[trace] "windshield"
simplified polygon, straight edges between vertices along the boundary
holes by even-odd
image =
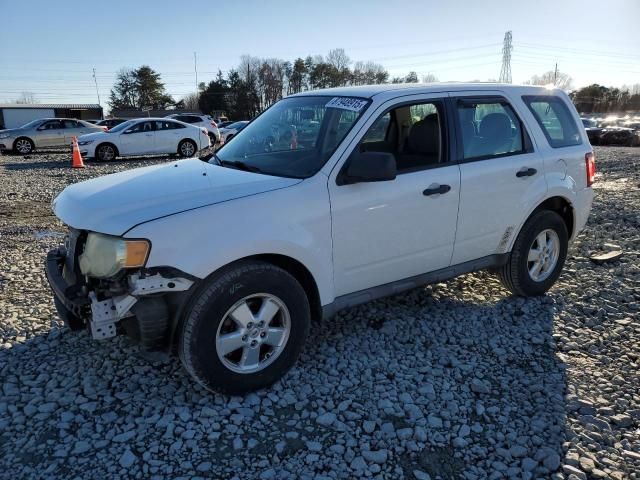
[[[136,120],[128,120],[108,130],[109,133],[117,132],[122,131],[128,128],[134,124]]]
[[[217,158],[224,166],[227,161],[231,166],[235,162],[266,174],[298,178],[310,177],[320,170],[371,102],[365,99],[349,97],[307,96],[287,98],[278,102],[249,124],[217,153]]]
[[[594,120],[583,118],[585,119],[582,119],[583,126],[588,128],[592,127],[596,127],[596,123]]]
[[[47,119],[36,119],[38,120],[34,120],[25,124],[18,128],[29,128],[37,126],[41,123]]]
[[[248,121],[240,121],[238,122],[234,122],[225,126],[225,128],[230,129],[236,129],[241,128],[249,123]]]

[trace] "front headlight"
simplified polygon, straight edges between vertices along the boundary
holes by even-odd
[[[8,133],[0,133],[0,139],[5,139],[10,137],[12,135]]]
[[[84,251],[79,258],[79,264],[81,272],[86,275],[98,278],[108,278],[115,275],[124,268],[144,267],[150,250],[150,243],[146,240],[131,240],[92,232],[88,234]]]
[[[83,141],[79,141],[78,144],[79,146],[83,146],[88,145],[94,142],[94,140],[85,140]]]

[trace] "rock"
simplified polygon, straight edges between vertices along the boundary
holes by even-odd
[[[615,261],[621,258],[623,254],[623,250],[614,250],[612,251],[604,252],[593,254],[589,257],[592,262],[599,265],[606,263]]]
[[[126,449],[124,453],[122,455],[119,460],[119,464],[124,468],[129,468],[137,461],[137,457],[128,449]]]
[[[363,422],[363,429],[366,433],[370,434],[371,433],[375,430],[376,424],[374,421],[370,421],[368,420]]]
[[[483,394],[488,394],[490,393],[490,389],[488,385],[484,382],[477,378],[473,378],[471,382],[471,390],[476,393]]]
[[[336,415],[331,412],[327,412],[318,416],[316,419],[316,423],[325,427],[328,427],[332,425],[336,420]]]
[[[560,457],[557,453],[553,452],[546,456],[543,461],[543,464],[549,471],[553,472],[557,470],[560,466],[561,461]]]
[[[366,469],[366,465],[365,461],[362,456],[357,456],[351,461],[350,465],[351,469],[352,469],[356,471],[362,471]]]
[[[366,461],[370,463],[383,464],[387,461],[388,455],[387,450],[368,451],[366,450],[362,452],[362,455]]]
[[[612,422],[618,426],[624,428],[632,426],[633,422],[633,420],[630,416],[622,414],[618,414],[611,417]]]
[[[580,457],[579,461],[580,467],[582,470],[588,473],[592,471],[595,467],[595,464],[593,460],[589,458],[585,457]]]

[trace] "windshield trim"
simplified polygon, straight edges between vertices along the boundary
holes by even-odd
[[[291,178],[303,180],[315,176],[323,169],[346,139],[353,130],[355,126],[361,122],[373,102],[372,98],[359,95],[333,95],[329,94],[296,94],[285,97],[274,103],[267,108],[247,123],[241,131],[235,135],[240,135],[253,123],[259,118],[274,107],[284,101],[305,98],[317,99],[320,98],[326,98],[328,102],[333,98],[352,98],[366,101],[366,104],[358,113],[358,117],[350,126],[342,138],[335,146],[331,152],[327,155],[325,160],[319,164],[317,168],[313,172],[308,175],[302,175],[296,176],[264,170],[261,174],[286,178]],[[223,152],[225,147],[229,144],[224,144],[216,153],[216,157],[219,152]]]

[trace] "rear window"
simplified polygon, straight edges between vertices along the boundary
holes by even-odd
[[[524,96],[523,99],[541,127],[551,147],[556,148],[578,145],[582,143],[578,128],[569,109],[563,100],[554,96]]]

